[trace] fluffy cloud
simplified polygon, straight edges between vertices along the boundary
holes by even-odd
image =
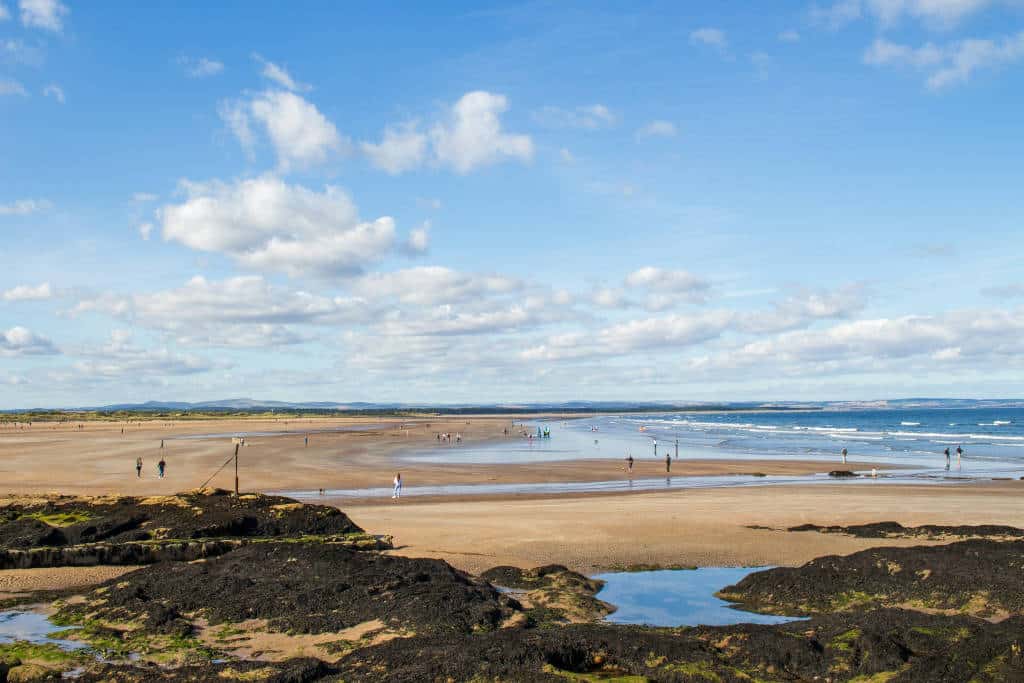
[[[575,332],[552,336],[543,344],[526,349],[519,354],[523,360],[555,360],[601,356],[619,356],[636,352],[669,348],[677,349],[695,345],[717,338],[730,327],[734,320],[733,314],[726,311],[711,311],[694,315],[674,315],[633,320],[603,328],[594,333]]]
[[[39,28],[59,33],[63,30],[63,23],[70,10],[57,0],[19,0],[20,17],[22,22],[26,27]]]
[[[4,204],[0,204],[0,216],[8,215],[23,216],[50,209],[53,205],[50,201],[41,199],[21,199],[10,203]]]
[[[839,0],[833,4],[824,6],[812,5],[810,13],[813,22],[834,29],[840,28],[867,15],[873,16],[883,28],[891,27],[902,19],[907,18],[924,22],[927,26],[942,29],[952,27],[968,16],[996,4],[996,0]]]
[[[47,281],[36,286],[26,285],[19,285],[4,292],[2,296],[3,300],[10,302],[17,301],[25,301],[50,299],[53,295],[52,288]]]
[[[188,76],[192,78],[204,78],[214,76],[220,74],[224,69],[224,65],[222,62],[205,57],[194,58],[188,57],[182,57],[178,60]]]
[[[360,273],[366,265],[379,259],[393,247],[395,240],[394,219],[385,216],[372,221],[360,221],[354,204],[347,193],[337,187],[327,186],[322,193],[297,185],[290,185],[271,175],[265,176],[228,183],[218,182],[200,183],[183,181],[180,188],[187,198],[183,203],[165,205],[157,211],[164,239],[178,242],[196,250],[227,254],[244,266],[257,269],[285,272],[292,275],[348,276]]]
[[[711,283],[686,271],[680,270],[668,270],[647,266],[634,271],[627,276],[625,281],[626,287],[637,288],[644,288],[654,292],[672,295],[691,302],[704,302]]]
[[[0,356],[52,355],[59,352],[50,340],[21,326],[16,326],[4,331],[0,331]]]
[[[330,297],[275,287],[259,276],[241,276],[213,282],[197,275],[180,288],[122,297],[107,295],[81,301],[73,311],[77,314],[92,312],[103,313],[172,335],[178,344],[218,346],[272,346],[309,340],[309,336],[294,331],[289,325],[330,325],[367,321],[370,309],[366,301],[354,298]]]
[[[300,83],[295,80],[287,70],[283,67],[267,60],[257,54],[252,57],[263,66],[261,75],[265,78],[292,92],[299,92],[308,91],[312,89],[311,85]]]
[[[521,281],[498,275],[483,275],[462,273],[448,268],[437,266],[422,266],[390,272],[370,274],[354,282],[354,290],[362,296],[369,299],[392,298],[407,304],[424,304],[428,305],[457,303],[495,294],[506,294],[521,290],[525,286]]]
[[[251,152],[255,142],[253,127],[254,123],[262,127],[275,150],[280,168],[286,170],[295,167],[306,167],[324,163],[334,154],[348,152],[352,143],[340,135],[334,124],[323,115],[316,106],[297,94],[288,91],[270,90],[258,94],[247,100],[227,102],[221,104],[219,111],[222,118],[246,150]]]
[[[465,94],[452,106],[446,121],[437,124],[429,131],[435,157],[440,164],[452,167],[458,173],[465,174],[478,167],[495,163],[508,158],[528,161],[532,159],[534,150],[531,138],[526,135],[516,135],[503,132],[500,117],[509,107],[505,96],[484,91],[474,91]]]
[[[641,138],[654,137],[675,137],[677,134],[677,129],[674,123],[663,120],[653,120],[637,130],[637,137]]]
[[[192,375],[207,372],[214,369],[230,367],[230,364],[214,362],[191,354],[181,354],[166,348],[141,347],[132,344],[130,331],[114,330],[109,342],[98,348],[81,350],[80,357],[73,365],[74,372],[68,379],[92,382],[116,380],[126,378],[137,380],[152,377],[164,378],[171,376]]]
[[[398,127],[386,127],[381,142],[376,144],[367,142],[360,143],[362,150],[374,166],[394,175],[416,168],[424,162],[427,152],[428,140],[426,134],[418,131],[416,122],[410,122]]]
[[[0,96],[18,96],[27,97],[28,93],[22,84],[12,79],[0,79]]]
[[[572,109],[567,109],[555,106],[546,106],[533,114],[533,118],[542,125],[559,128],[579,128],[593,130],[610,126],[615,124],[619,117],[606,106],[600,103],[576,107]]]
[[[65,104],[65,94],[62,88],[54,83],[43,87],[42,94],[46,97],[51,97],[61,104]]]
[[[967,82],[975,71],[995,67],[1024,59],[1024,30],[1016,34],[996,39],[970,39],[954,42],[944,46],[937,46],[929,42],[916,48],[891,42],[884,39],[876,39],[864,53],[863,62],[873,66],[884,66],[891,65],[906,66],[928,71],[926,84],[929,89],[936,90]]]

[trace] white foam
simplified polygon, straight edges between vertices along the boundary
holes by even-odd
[[[920,424],[919,422],[915,422],[903,421],[904,422],[900,422],[901,426],[919,426]]]

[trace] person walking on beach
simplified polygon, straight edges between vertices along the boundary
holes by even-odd
[[[160,449],[163,450],[164,448],[164,441],[165,440],[161,439],[160,444]]]
[[[626,471],[633,475],[633,454],[631,453],[626,456]]]
[[[161,458],[157,465],[158,473],[159,478],[164,478],[166,465],[165,459]]]
[[[848,453],[847,448],[843,447],[841,453],[843,465],[847,463],[847,457]]]
[[[308,443],[309,439],[308,434],[304,436],[304,447],[308,447]]]
[[[947,446],[944,450],[945,460],[945,470],[948,471],[950,470],[951,458],[950,450]]]
[[[956,450],[958,466],[962,465],[961,464],[961,458],[963,453],[963,449],[959,444]]]
[[[393,481],[393,492],[392,499],[396,500],[400,498],[402,486],[402,478],[400,472],[395,474]]]
[[[666,473],[670,473],[671,467],[671,455],[667,452],[665,458]]]
[[[135,466],[137,474],[137,478],[141,478],[141,472],[143,465],[143,461],[141,457],[138,457]]]

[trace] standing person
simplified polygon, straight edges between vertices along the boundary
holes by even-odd
[[[633,472],[634,460],[632,455],[628,453],[626,461],[627,465],[627,470],[630,474]]]
[[[165,440],[161,439],[160,444],[160,449],[163,450],[164,448],[164,441]]]
[[[400,498],[402,486],[402,478],[400,472],[395,474],[393,481],[393,493],[392,498],[396,500]]]
[[[962,465],[961,464],[961,458],[963,453],[963,449],[959,444],[956,450],[958,466]]]
[[[304,447],[308,447],[308,444],[309,438],[307,433],[304,437]]]
[[[668,453],[666,453],[665,460],[666,469],[666,473],[670,473],[671,467],[671,455]]]
[[[166,463],[162,456],[157,466],[159,478],[164,478],[165,473]]]
[[[951,461],[951,457],[950,450],[947,446],[944,450],[945,460],[945,470],[949,472]]]
[[[848,453],[847,448],[843,447],[841,453],[843,465],[847,463],[847,457]]]
[[[141,478],[141,472],[143,465],[143,461],[141,457],[138,457],[135,466],[137,474],[137,478]]]

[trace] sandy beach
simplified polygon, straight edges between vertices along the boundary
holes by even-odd
[[[784,528],[805,523],[851,524],[892,520],[907,524],[1006,524],[1024,526],[1024,512],[1018,504],[1024,481],[941,485],[798,485],[587,495],[464,496],[460,498],[406,498],[395,504],[387,497],[360,501],[323,499],[317,501],[338,505],[370,532],[394,536],[398,554],[444,558],[457,567],[476,572],[502,563],[528,567],[555,561],[585,572],[638,563],[668,565],[795,565],[825,554],[848,552],[893,541],[857,539],[837,534],[789,533]],[[0,432],[0,490],[12,498],[53,493],[68,495],[154,495],[192,489],[205,482],[233,453],[231,433],[286,432],[275,436],[250,435],[241,449],[241,488],[251,490],[386,487],[399,467],[408,485],[599,481],[625,478],[622,461],[602,459],[495,465],[406,462],[396,456],[411,449],[460,447],[437,443],[436,433],[461,433],[464,445],[504,437],[510,416],[465,418],[217,419],[173,422],[38,424],[20,430],[7,424]],[[757,472],[784,475],[821,473],[841,467],[836,461],[685,460],[673,464],[673,477]],[[633,477],[664,477],[663,462],[639,458]],[[209,484],[231,489],[234,472],[228,465]],[[167,462],[167,476],[158,479],[154,469],[162,453]],[[20,590],[14,577],[3,576],[7,591]],[[135,458],[144,458],[142,478],[135,477]],[[846,468],[862,470],[871,466],[851,461]],[[62,586],[69,579],[63,574],[53,581]],[[37,587],[41,577],[25,575]],[[215,438],[184,438],[216,433]]]

